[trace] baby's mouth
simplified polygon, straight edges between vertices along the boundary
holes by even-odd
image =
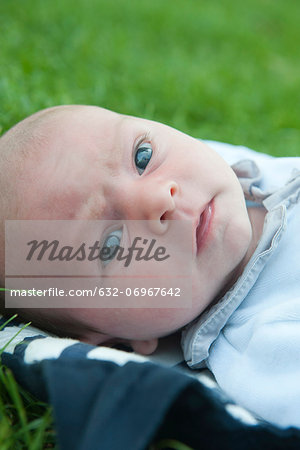
[[[200,217],[198,225],[196,229],[197,254],[200,252],[204,245],[209,233],[213,212],[213,208],[212,201],[207,204],[207,205],[201,214]]]

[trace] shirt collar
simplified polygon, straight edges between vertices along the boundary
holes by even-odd
[[[244,160],[232,166],[241,183],[246,200],[264,205],[268,212],[266,216],[262,236],[254,253],[245,268],[243,273],[232,287],[218,303],[214,305],[185,328],[182,333],[182,345],[185,358],[188,364],[194,368],[205,367],[204,361],[208,356],[210,346],[215,340],[233,312],[237,309],[254,284],[273,251],[277,247],[286,226],[286,210],[289,205],[299,199],[300,193],[300,172],[294,173],[292,178],[284,187],[273,193],[261,190],[259,186],[261,178],[261,174],[255,162],[250,160]]]

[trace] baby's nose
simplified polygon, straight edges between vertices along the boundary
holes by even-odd
[[[176,205],[175,200],[178,189],[177,183],[173,181],[166,181],[149,184],[144,184],[140,188],[135,190],[132,197],[130,207],[130,219],[147,220],[163,222],[164,220],[171,219],[172,213],[174,212]]]

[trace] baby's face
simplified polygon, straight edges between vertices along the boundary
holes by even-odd
[[[42,150],[35,161],[27,161],[24,171],[27,175],[21,188],[27,205],[22,213],[22,219],[92,219],[143,220],[158,224],[150,230],[153,238],[169,231],[164,226],[164,220],[186,219],[192,222],[192,239],[194,243],[192,259],[192,302],[188,307],[172,308],[170,296],[170,308],[123,308],[118,309],[100,308],[96,310],[73,310],[72,314],[79,316],[99,333],[95,341],[101,342],[114,337],[132,340],[152,339],[168,334],[180,328],[196,317],[217,297],[234,282],[241,270],[251,239],[251,228],[241,187],[234,173],[224,160],[204,143],[167,126],[147,120],[122,115],[96,107],[81,107],[58,108],[58,119],[48,128],[49,142]],[[202,242],[197,241],[197,228],[202,212],[207,224],[206,229],[202,231]],[[115,260],[111,260],[104,270],[113,270]],[[182,269],[178,260],[178,273]],[[140,264],[137,260],[131,264]]]

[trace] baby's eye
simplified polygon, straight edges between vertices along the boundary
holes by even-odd
[[[146,143],[141,143],[138,147],[135,154],[135,164],[140,175],[142,174],[149,162],[152,156],[152,147],[151,143],[145,142]]]
[[[122,236],[122,229],[118,229],[120,230],[115,230],[113,231],[107,236],[101,249],[101,261],[103,262],[104,266],[108,264],[116,255],[120,246],[120,244]]]

